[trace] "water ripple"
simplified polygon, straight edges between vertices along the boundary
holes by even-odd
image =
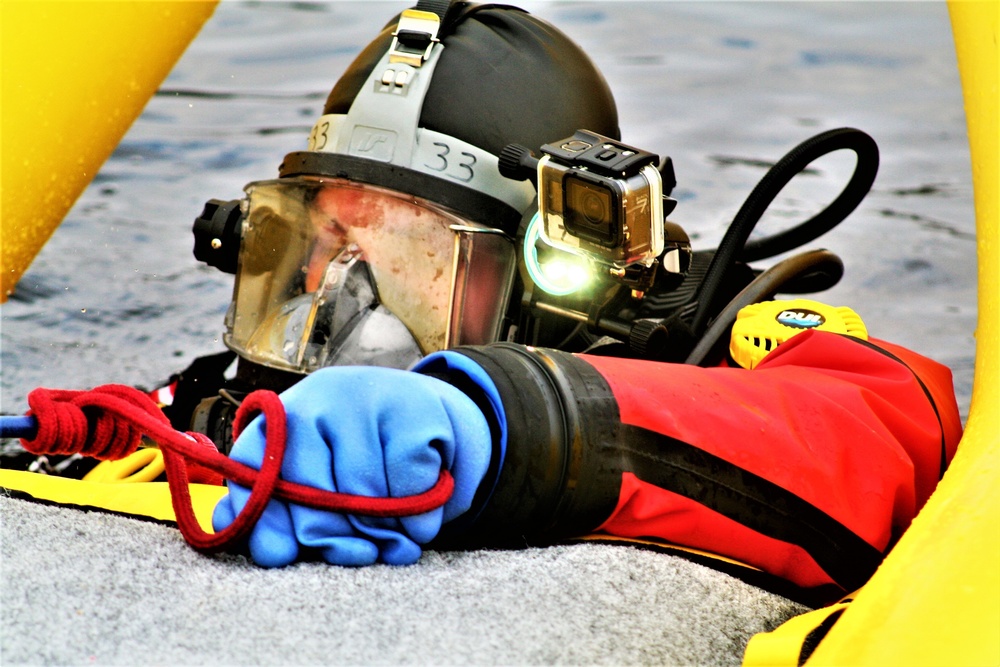
[[[953,238],[970,241],[975,241],[976,237],[975,233],[962,230],[956,224],[935,219],[915,213],[885,208],[879,211],[880,215],[887,218],[901,219],[914,222],[921,228],[929,230],[942,232]]]
[[[872,53],[836,50],[814,50],[810,51],[801,51],[800,58],[802,64],[808,67],[849,66],[883,69],[898,69],[909,63],[906,59]]]
[[[266,100],[271,101],[308,100],[325,100],[328,92],[308,92],[292,93],[270,92],[222,91],[215,91],[179,88],[161,88],[154,94],[159,97],[170,97],[221,100]]]

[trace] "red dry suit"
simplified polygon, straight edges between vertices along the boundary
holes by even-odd
[[[788,340],[751,371],[736,367],[706,367],[574,354],[503,343],[455,350],[485,368],[501,395],[509,434],[502,465],[495,464],[473,507],[463,518],[445,527],[439,546],[524,546],[592,534],[657,540],[738,560],[805,589],[826,591],[825,598],[862,586],[932,492],[958,446],[961,425],[948,368],[899,346],[811,330]],[[455,373],[426,370],[475,394]]]

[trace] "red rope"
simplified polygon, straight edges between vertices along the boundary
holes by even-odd
[[[120,459],[137,450],[144,434],[156,441],[162,451],[177,524],[190,546],[204,552],[221,551],[246,536],[259,519],[271,497],[330,512],[379,517],[397,517],[421,514],[442,506],[451,496],[455,483],[447,470],[442,470],[436,484],[424,493],[402,497],[371,497],[332,492],[283,480],[279,477],[286,446],[286,414],[277,395],[269,391],[256,391],[247,396],[237,412],[234,427],[234,438],[260,413],[264,414],[266,439],[262,465],[259,471],[222,455],[207,436],[197,433],[182,433],[173,429],[166,417],[149,396],[133,388],[121,385],[105,385],[89,391],[37,389],[28,394],[30,413],[38,420],[37,437],[21,442],[28,451],[38,454],[80,454],[101,459]],[[201,528],[195,515],[189,488],[191,477],[201,467],[252,490],[246,504],[231,524],[219,533],[208,533]]]

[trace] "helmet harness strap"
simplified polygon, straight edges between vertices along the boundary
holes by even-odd
[[[421,9],[404,10],[396,29],[391,46],[375,66],[346,114],[328,114],[319,118],[309,137],[308,150],[348,155],[411,169],[487,193],[518,211],[524,211],[534,199],[534,187],[526,182],[514,181],[500,175],[497,156],[469,143],[442,133],[419,127],[421,113],[434,71],[444,47],[439,38],[441,24],[438,15]]]

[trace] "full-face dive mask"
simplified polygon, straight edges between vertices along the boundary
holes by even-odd
[[[422,1],[396,19],[359,55],[335,86],[309,138],[308,149],[287,155],[275,180],[250,183],[243,201],[211,201],[195,224],[195,257],[236,275],[233,300],[226,319],[225,343],[247,364],[302,374],[327,365],[364,364],[405,367],[425,354],[459,344],[482,344],[505,338],[512,288],[516,288],[516,238],[526,212],[534,208],[535,189],[531,183],[504,178],[498,168],[498,155],[509,142],[538,146],[583,127],[617,138],[617,112],[606,82],[583,52],[555,28],[515,7]]]
[[[239,263],[233,305],[227,319],[226,344],[243,357],[271,367],[305,373],[327,365],[366,364],[405,368],[427,353],[461,343],[479,344],[497,340],[502,315],[495,302],[506,302],[514,272],[513,245],[502,231],[466,221],[426,200],[371,185],[339,179],[296,177],[248,184]]]

